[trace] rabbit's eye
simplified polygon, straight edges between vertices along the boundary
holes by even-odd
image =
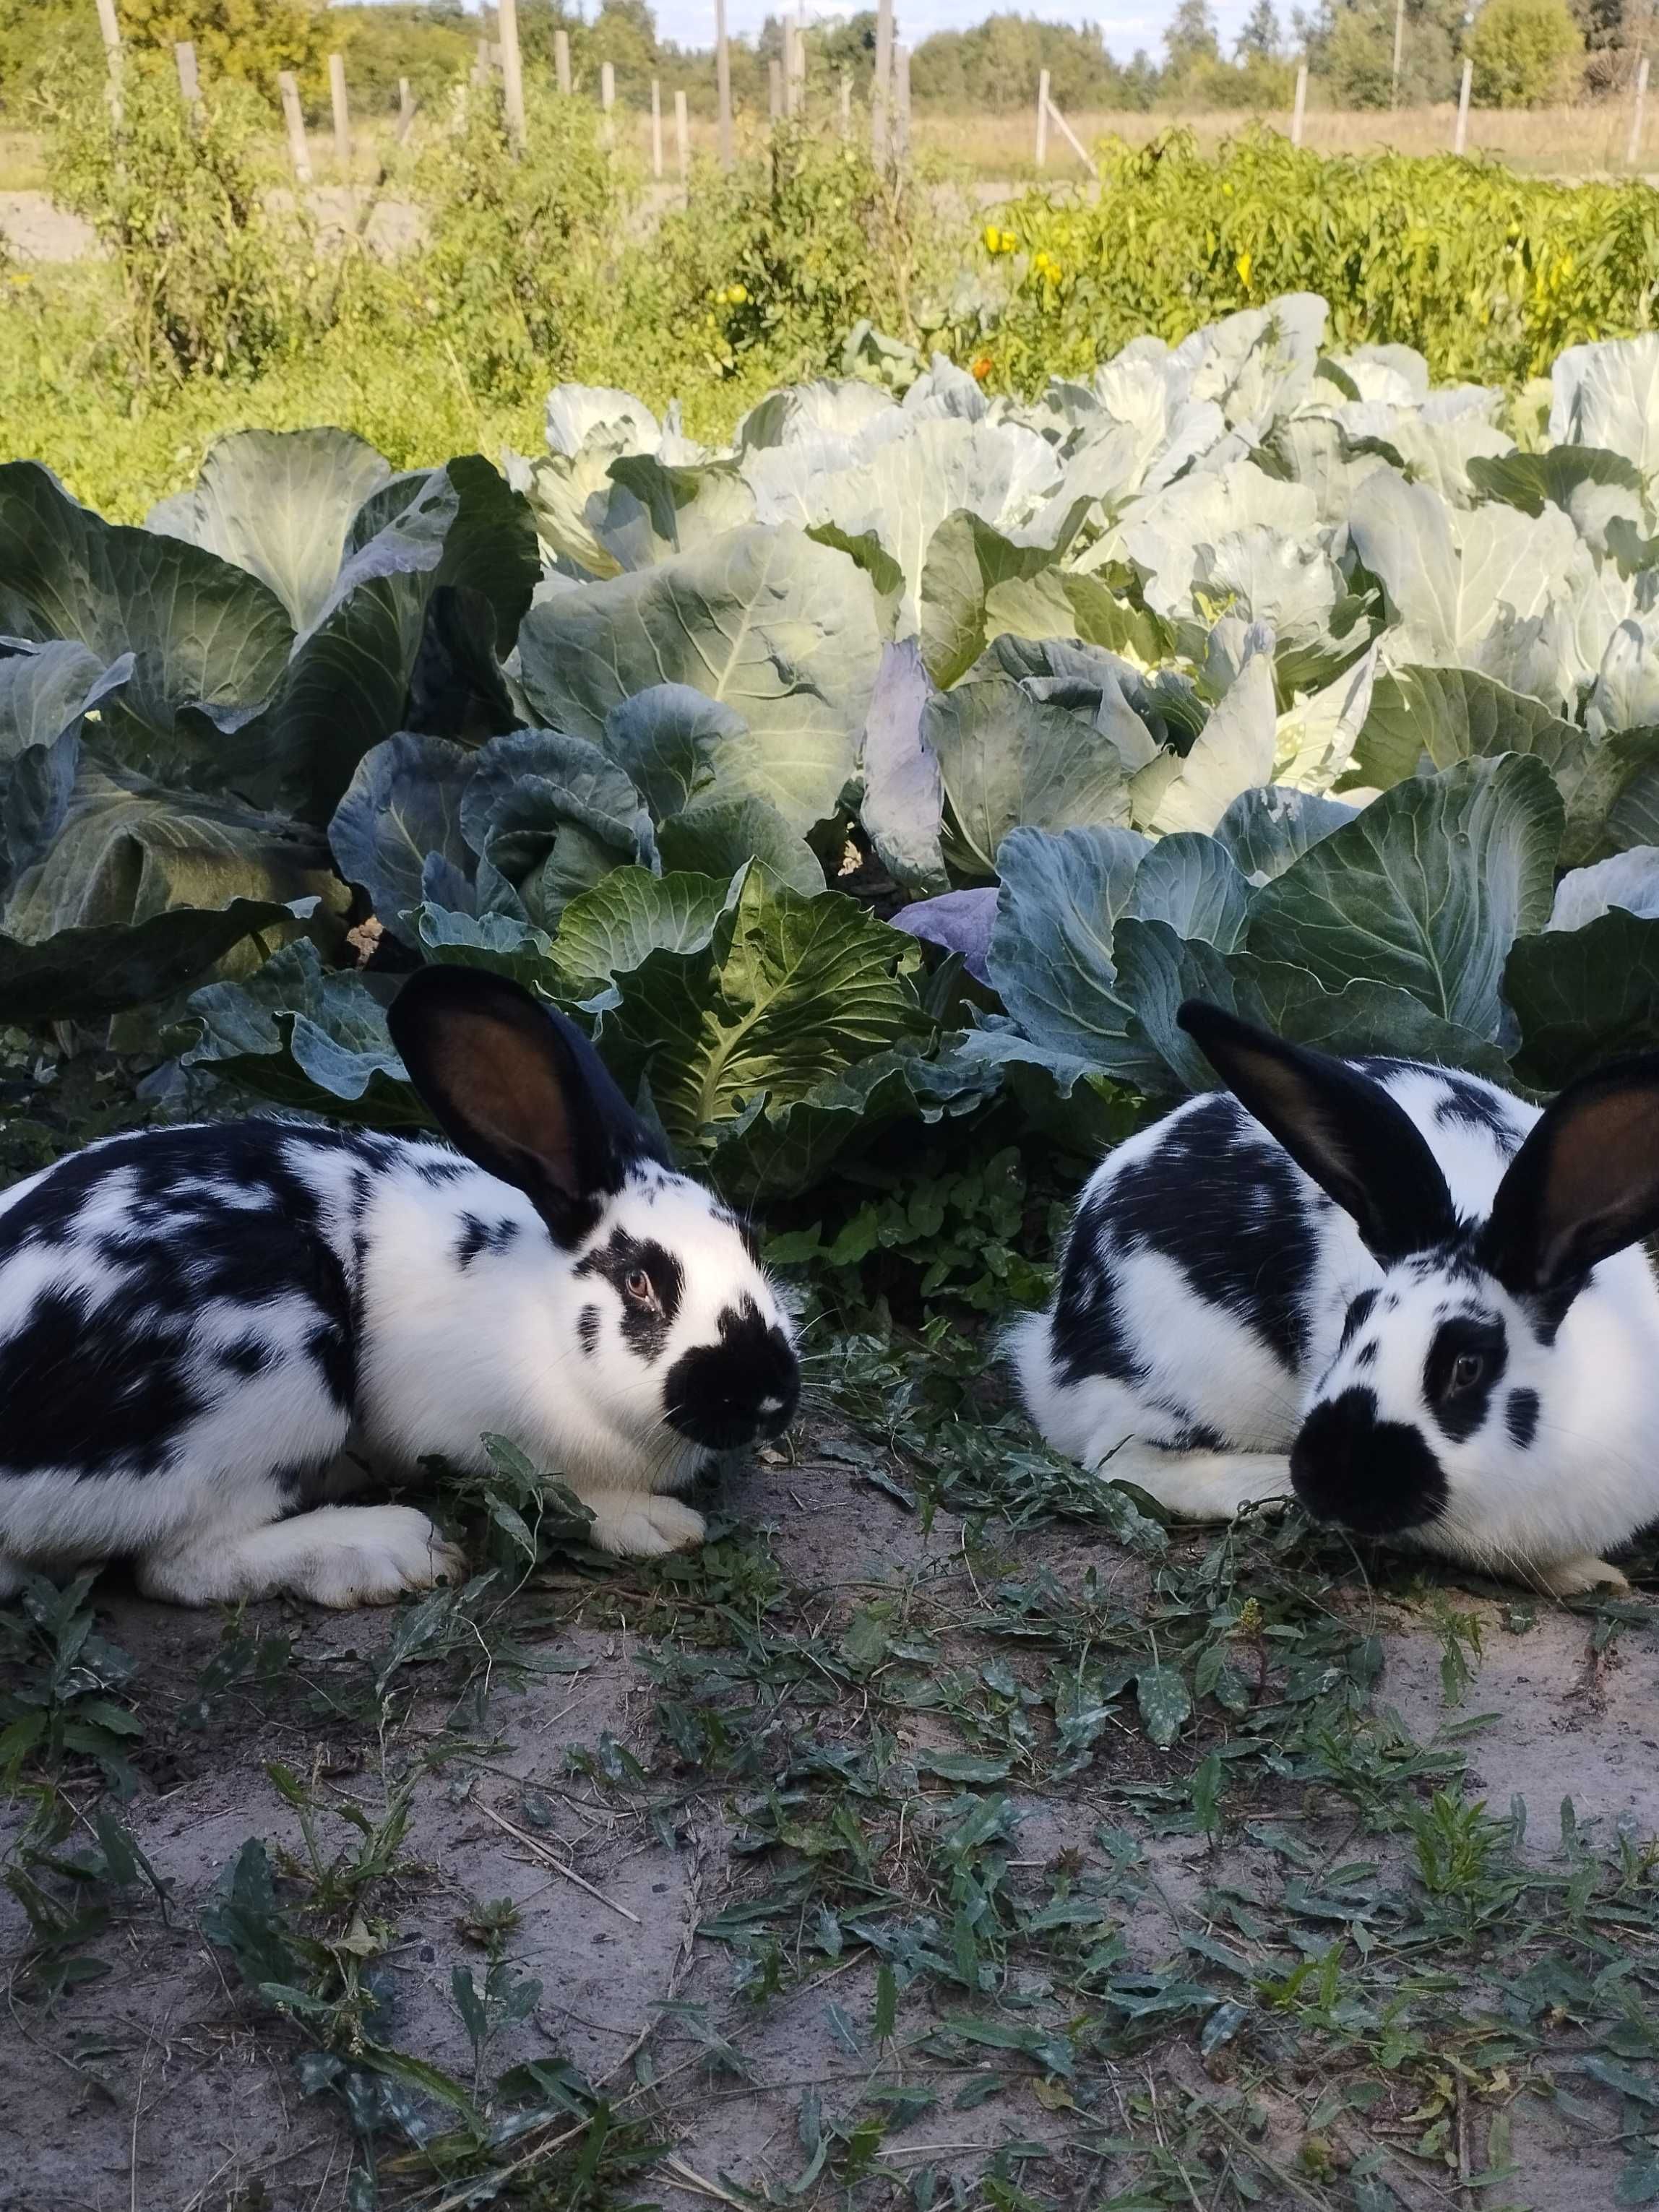
[[[628,1297],[635,1302],[643,1304],[652,1304],[655,1303],[654,1289],[649,1274],[643,1268],[635,1268],[627,1277],[624,1287]]]
[[[1464,1391],[1473,1388],[1481,1380],[1486,1371],[1486,1360],[1481,1354],[1472,1352],[1465,1352],[1459,1355],[1454,1363],[1449,1380],[1450,1389],[1454,1393]]]

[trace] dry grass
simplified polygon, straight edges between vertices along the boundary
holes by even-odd
[[[1507,161],[1521,172],[1571,179],[1625,173],[1630,105],[1621,100],[1534,110],[1475,110],[1469,120],[1469,150]],[[1033,116],[1024,112],[967,117],[921,112],[913,125],[914,143],[988,180],[1024,182],[1035,177]],[[1455,127],[1454,103],[1390,112],[1310,108],[1305,119],[1304,143],[1319,153],[1364,155],[1389,150],[1416,155],[1450,151]],[[1213,112],[1192,114],[1161,110],[1146,115],[1115,111],[1072,113],[1066,119],[1085,147],[1112,136],[1140,145],[1171,126],[1188,128],[1207,148],[1255,122],[1287,130],[1288,115]],[[40,140],[29,131],[0,130],[0,191],[41,190],[46,181]],[[393,119],[376,117],[354,123],[350,182],[372,182],[393,144]],[[648,169],[652,157],[649,114],[618,110],[616,123],[617,149]],[[319,185],[347,181],[336,161],[331,133],[313,131],[309,145],[314,175]],[[1045,174],[1061,179],[1082,173],[1082,165],[1059,131],[1050,129]],[[671,86],[665,88],[662,139],[665,177],[672,181],[678,171]],[[689,124],[692,158],[713,157],[717,145],[714,119],[693,116]],[[1659,112],[1651,111],[1640,167],[1659,171]],[[739,115],[739,140],[759,135],[762,118]],[[855,109],[854,129],[864,125]]]

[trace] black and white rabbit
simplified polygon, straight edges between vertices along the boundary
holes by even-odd
[[[380,1470],[408,1472],[429,1452],[477,1468],[483,1431],[501,1432],[567,1480],[595,1514],[594,1540],[616,1553],[651,1556],[700,1542],[703,1520],[673,1496],[719,1453],[784,1431],[798,1402],[799,1371],[791,1326],[737,1220],[708,1189],[672,1170],[579,1030],[506,978],[435,966],[411,976],[391,1011],[391,1032],[415,1087],[454,1146],[269,1119],[153,1130],[105,1139],[0,1195],[0,1596],[17,1588],[20,1571],[131,1557],[147,1592],[190,1605],[288,1591],[331,1606],[385,1601],[458,1571],[461,1562],[422,1512],[397,1504],[335,1504],[345,1448]]]
[[[1316,1517],[1420,1546],[1564,1595],[1623,1579],[1601,1556],[1659,1518],[1659,1288],[1639,1242],[1659,1228],[1659,1054],[1630,1060],[1578,1082],[1542,1112],[1491,1082],[1407,1060],[1344,1061],[1283,1042],[1210,1005],[1188,1001],[1178,1018],[1229,1087],[1191,1100],[1112,1153],[1081,1194],[1052,1309],[1017,1323],[1008,1345],[1030,1414],[1056,1449],[1143,1487],[1178,1516],[1214,1518],[1291,1490]]]

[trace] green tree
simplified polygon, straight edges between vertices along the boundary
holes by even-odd
[[[1394,99],[1393,53],[1395,16],[1394,0],[1344,0],[1307,27],[1306,42],[1311,70],[1327,82],[1332,100],[1340,107],[1387,108]],[[1462,27],[1462,0],[1407,0],[1399,100],[1403,106],[1426,104],[1455,97]]]
[[[1278,58],[1282,43],[1281,29],[1273,0],[1257,0],[1240,34],[1235,52],[1241,64],[1251,61],[1270,62]]]
[[[274,100],[274,78],[279,70],[308,70],[319,62],[327,45],[325,10],[312,0],[120,0],[118,14],[125,40],[135,47],[166,48],[185,40],[194,42],[203,70],[241,79],[258,87]]]
[[[1474,99],[1484,106],[1534,106],[1566,97],[1583,61],[1583,39],[1566,0],[1486,0],[1474,21],[1468,46]]]
[[[1205,63],[1219,61],[1220,55],[1213,15],[1208,0],[1180,0],[1164,39],[1170,73],[1178,76]]]

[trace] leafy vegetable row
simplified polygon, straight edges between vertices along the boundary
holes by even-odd
[[[1659,1037],[1659,337],[1572,349],[1556,363],[1548,441],[1519,446],[1493,391],[1430,388],[1422,361],[1400,346],[1327,354],[1324,303],[1297,294],[1169,346],[1148,337],[1026,408],[988,398],[966,372],[855,331],[839,380],[775,392],[713,453],[621,392],[562,386],[549,399],[545,454],[396,475],[343,432],[238,434],[212,449],[197,489],[134,530],[104,525],[31,462],[0,467],[0,1019],[68,1024],[167,1063],[167,1093],[199,1111],[243,1096],[393,1124],[417,1118],[381,1016],[398,970],[424,957],[508,967],[590,1024],[618,1073],[681,1150],[745,1197],[798,1191],[896,1121],[969,1114],[999,1095],[1084,1144],[1121,1127],[1124,1101],[1204,1082],[1172,1014],[1196,990],[1336,1049],[1409,1051],[1548,1086],[1604,1051]]]

